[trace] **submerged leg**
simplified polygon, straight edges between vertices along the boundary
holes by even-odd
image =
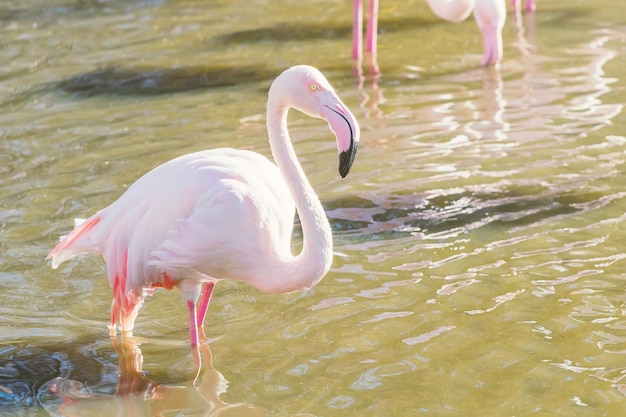
[[[199,351],[199,342],[198,329],[196,325],[197,321],[196,308],[196,302],[192,301],[187,301],[188,316],[189,322],[190,341],[191,345],[192,355],[194,363],[194,374],[192,378],[191,385],[195,385],[200,373],[202,364],[201,357]],[[194,299],[197,300],[197,294]]]
[[[127,295],[121,295],[118,293],[114,295],[111,307],[111,316],[109,328],[111,337],[116,334],[116,324],[119,324],[119,328],[123,334],[132,334],[134,324],[139,312],[143,299],[134,293],[131,293]]]
[[[192,355],[194,366],[194,372],[190,383],[193,387],[198,380],[202,367],[202,357],[200,353],[200,344],[191,346]]]
[[[197,316],[197,327],[199,328],[203,327],[210,300],[215,283],[213,282],[204,282],[200,301],[198,305]]]

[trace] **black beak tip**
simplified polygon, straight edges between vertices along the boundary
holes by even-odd
[[[358,143],[353,141],[351,144],[349,149],[339,154],[339,173],[342,178],[345,178],[348,174],[354,161],[357,151]]]

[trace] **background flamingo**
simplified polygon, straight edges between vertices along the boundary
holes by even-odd
[[[502,30],[506,17],[506,8],[504,0],[427,0],[429,7],[440,18],[453,22],[459,22],[465,20],[473,10],[475,19],[483,37],[483,52],[482,65],[491,65],[496,64],[502,59]],[[377,25],[379,0],[370,0],[369,3],[366,36],[366,51],[371,53],[375,56],[377,48]],[[353,0],[353,38],[352,55],[354,59],[361,60],[362,42],[362,0]],[[533,0],[529,0],[526,4],[533,3]]]
[[[360,132],[357,121],[322,74],[311,66],[296,66],[285,71],[274,81],[269,91],[267,110],[267,124],[270,146],[276,165],[261,155],[250,151],[225,148],[203,151],[182,156],[160,165],[136,181],[116,202],[95,214],[76,228],[51,251],[52,267],[56,268],[65,260],[84,253],[102,254],[106,262],[108,278],[114,294],[111,310],[111,332],[115,334],[115,326],[118,322],[123,332],[130,332],[144,299],[156,288],[178,288],[187,302],[191,345],[198,345],[197,328],[202,326],[214,283],[227,278],[245,282],[264,292],[283,293],[308,289],[317,284],[329,270],[332,260],[332,233],[322,206],[297,160],[287,129],[287,113],[291,106],[313,117],[325,119],[336,137],[339,154],[339,173],[343,178],[348,174],[356,153]],[[291,236],[296,209],[303,231],[303,248],[298,256],[291,254]],[[196,305],[202,286],[204,290],[196,312]]]

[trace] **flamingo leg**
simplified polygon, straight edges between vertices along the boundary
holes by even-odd
[[[525,10],[528,12],[533,12],[536,8],[535,0],[526,0],[525,3]],[[522,0],[511,0],[511,3],[514,10],[516,10],[519,4],[520,8]]]
[[[197,323],[196,312],[196,307],[195,302],[189,301],[187,303],[189,322],[190,338],[191,346],[194,347],[198,346],[198,335],[196,323]]]
[[[361,59],[363,28],[363,22],[362,24],[363,17],[362,4],[362,0],[353,0],[353,16],[352,39],[352,55],[353,59],[359,60]]]
[[[483,57],[481,62],[483,66],[495,65],[499,63],[502,57],[503,52],[502,37],[500,29],[488,25],[482,26],[483,46]]]
[[[200,301],[198,305],[197,315],[196,319],[197,327],[202,329],[210,301],[210,300],[215,283],[213,282],[205,282],[203,285],[202,293]]]
[[[369,0],[368,19],[367,24],[367,28],[366,51],[369,52],[375,53],[377,49],[377,36],[379,0]]]

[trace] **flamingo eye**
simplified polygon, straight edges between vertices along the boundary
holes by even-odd
[[[316,91],[318,90],[318,86],[315,84],[311,84],[310,86],[310,90],[312,91]]]

